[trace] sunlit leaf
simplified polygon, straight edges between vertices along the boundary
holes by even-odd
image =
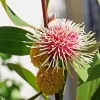
[[[30,45],[28,44],[23,42],[23,41],[32,42],[33,41],[29,39],[29,37],[28,39],[26,35],[27,33],[31,34],[31,33],[25,30],[19,28],[13,27],[0,27],[0,52],[9,54],[14,55],[28,55],[30,50],[30,48],[29,48],[25,45]],[[31,43],[29,44],[32,45]]]
[[[100,77],[100,66],[99,68],[100,64],[100,54],[96,54],[93,60],[93,63],[90,65],[83,62],[81,63],[85,63],[81,65],[85,65],[83,67],[78,65],[75,61],[74,64],[75,67],[74,68],[75,70],[83,81],[85,82],[88,81],[86,82],[94,80]],[[95,75],[94,76],[94,74],[95,74]]]
[[[88,71],[88,80],[87,78],[86,82],[96,80],[94,79],[100,78],[100,71],[99,73],[100,67],[99,68],[100,64],[100,54],[96,54],[94,57],[93,62],[90,66],[92,66],[88,69],[87,73]],[[79,86],[80,85],[84,83],[84,82],[80,80]]]
[[[81,65],[80,66],[77,62],[76,64],[76,61],[73,61],[74,68],[73,66],[74,69],[82,80],[85,82],[87,81],[85,80],[87,80],[89,75],[88,70],[91,66],[88,64],[84,62],[79,61],[83,64]],[[83,65],[85,66],[82,66]]]
[[[12,69],[16,71],[24,80],[32,86],[35,90],[39,92],[39,90],[36,84],[35,77],[33,73],[28,70],[24,68],[19,65],[10,63],[8,63],[8,66]],[[44,94],[43,97],[47,100],[48,100],[48,99]]]
[[[100,85],[100,78],[96,79],[92,81],[90,81],[78,86],[77,93],[77,100],[91,100],[91,98],[97,89]],[[94,100],[95,100],[95,99],[94,98]]]
[[[89,70],[90,73],[88,78],[86,82],[85,83],[83,82],[80,83],[78,87],[77,94],[77,100],[91,100],[92,97],[93,95],[93,98],[94,98],[93,94],[95,93],[97,89],[100,85],[100,54],[98,54],[94,57],[93,62],[91,65],[91,68],[89,69],[90,71]],[[93,100],[98,100],[100,99],[92,99]]]
[[[11,20],[15,25],[22,26],[26,26],[30,27],[32,25],[30,25],[17,16],[10,7],[6,4],[6,0],[1,0],[1,2],[7,14]]]

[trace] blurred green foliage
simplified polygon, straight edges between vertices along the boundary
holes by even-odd
[[[0,82],[0,96],[5,98],[7,100],[25,100],[23,99],[20,98],[20,93],[19,95],[20,91],[21,84],[16,82],[13,80],[5,79],[7,80],[1,81]]]
[[[100,6],[100,0],[97,0],[99,4]]]
[[[0,100],[6,100],[4,98],[0,96]]]
[[[1,80],[2,75],[0,75],[0,100],[24,100],[26,99],[20,98],[20,91],[22,84],[20,83],[18,83],[14,80],[9,79]],[[12,56],[8,54],[0,53],[0,57],[2,61],[2,64],[1,63],[0,67],[5,67],[3,65],[5,65],[6,67],[7,62],[6,61],[12,57]],[[8,70],[12,70],[9,68],[8,66]]]

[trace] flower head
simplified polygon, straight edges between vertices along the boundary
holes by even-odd
[[[41,67],[42,63],[44,63],[46,59],[48,56],[48,54],[40,55],[42,56],[36,56],[39,55],[41,53],[39,48],[31,48],[30,51],[30,55],[31,61],[34,65],[35,66],[39,68]],[[33,43],[33,46],[38,46],[38,43]],[[34,57],[35,56],[37,57]]]
[[[47,70],[48,67],[42,67],[37,74],[36,78],[36,82],[38,87],[40,90],[41,91],[45,94],[48,95],[53,95],[55,93],[59,92],[59,91],[62,87],[63,83],[64,85],[64,81],[63,70],[62,69],[58,69],[58,73],[56,70],[54,70],[53,66],[52,68],[51,66],[49,70]]]
[[[79,63],[81,62],[79,61],[84,61],[86,63],[91,63],[93,57],[92,57],[95,53],[95,51],[91,52],[92,53],[84,52],[82,51],[87,51],[90,47],[94,46],[97,42],[96,41],[94,37],[93,39],[94,33],[88,32],[90,33],[85,33],[84,31],[84,27],[83,23],[81,24],[77,24],[72,21],[63,19],[56,19],[48,23],[48,28],[42,28],[42,31],[44,32],[40,33],[35,39],[32,39],[39,44],[38,47],[42,52],[38,55],[36,56],[42,56],[40,55],[48,54],[48,56],[41,66],[43,66],[45,65],[47,61],[49,61],[49,65],[48,67],[49,69],[52,65],[53,66],[59,67],[59,60],[63,61],[62,62],[62,66],[64,70],[65,69],[68,67],[68,64],[72,64],[71,62],[74,60]],[[33,49],[36,46],[32,46]]]

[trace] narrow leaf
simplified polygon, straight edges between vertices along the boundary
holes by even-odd
[[[18,28],[14,27],[10,27],[4,26],[6,27],[0,27],[0,52],[9,54],[14,55],[28,55],[30,50],[31,49],[26,46],[27,45],[33,45],[30,43],[31,44],[25,43],[22,41],[31,42],[33,41],[28,38],[27,38],[26,34],[28,34],[26,33],[33,34],[25,30]]]
[[[19,65],[10,63],[6,64],[12,69],[16,71],[24,80],[32,86],[35,90],[39,92],[39,90],[36,84],[35,77],[33,74],[34,73],[32,73],[28,70],[24,68]],[[45,95],[41,95],[46,99],[44,100],[48,100],[48,99]],[[34,99],[33,98],[33,100],[34,100]]]
[[[26,26],[30,27],[32,25],[30,25],[17,16],[10,7],[6,4],[6,0],[1,0],[1,2],[6,12],[10,19],[15,25],[22,26]]]
[[[36,77],[32,74],[34,73],[32,73],[23,67],[21,67],[21,66],[16,64],[8,63],[7,65],[12,69],[16,71],[23,79],[27,82],[37,91],[38,91],[38,89],[36,85],[35,78]]]

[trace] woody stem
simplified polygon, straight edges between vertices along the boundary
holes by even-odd
[[[48,16],[47,11],[46,0],[41,0],[42,5],[43,17],[44,22],[44,26],[47,27],[48,21]]]
[[[44,26],[47,27],[48,21],[48,15],[47,11],[46,0],[41,0],[42,5],[43,17],[44,22]],[[55,98],[56,100],[60,100],[60,98],[59,93],[55,93]]]

